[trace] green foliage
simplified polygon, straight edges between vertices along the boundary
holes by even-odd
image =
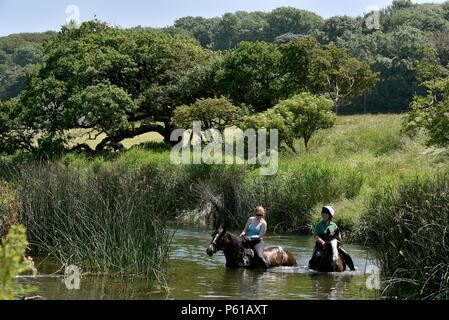
[[[417,77],[421,86],[425,88],[428,93],[424,96],[416,95],[410,105],[411,111],[404,117],[403,128],[405,132],[414,133],[420,129],[428,130],[429,136],[428,144],[444,146],[449,146],[449,70],[439,64],[436,50],[423,47],[420,51],[426,56],[416,67],[418,73]]]
[[[16,276],[28,271],[35,271],[32,259],[25,256],[25,252],[28,246],[26,231],[22,225],[15,225],[18,207],[17,190],[13,184],[1,182],[0,185],[0,237],[1,241],[0,248],[0,300],[11,300],[15,298],[19,295],[31,292],[38,289],[33,286],[23,286],[17,282]]]
[[[252,129],[256,130],[261,129],[267,129],[267,141],[269,141],[270,131],[272,129],[278,129],[278,136],[281,142],[285,143],[286,146],[291,149],[294,150],[293,142],[295,138],[294,134],[289,125],[291,121],[287,122],[286,116],[291,118],[291,114],[282,114],[278,112],[274,107],[262,112],[257,113],[253,115],[243,117],[239,125],[242,130]],[[282,144],[280,147],[283,148]]]
[[[263,42],[241,42],[233,49],[225,52],[222,67],[217,74],[217,85],[223,93],[229,96],[236,105],[242,103],[253,106],[256,111],[261,111],[273,106],[277,102],[282,83],[280,76],[280,61],[281,55],[276,45]]]
[[[339,48],[334,45],[335,44],[325,45],[324,55],[327,57],[324,59],[324,72],[327,83],[327,91],[334,104],[337,115],[339,105],[346,103],[356,98],[361,95],[363,91],[373,88],[378,80],[379,73],[372,72],[368,64],[354,58],[348,53],[346,48]]]
[[[206,47],[213,44],[214,37],[214,33],[216,30],[221,19],[217,18],[208,19],[201,17],[196,17],[188,16],[176,20],[174,24],[174,29],[175,27],[179,33],[179,29],[185,30],[192,38],[197,39],[202,47]]]
[[[335,16],[328,19],[325,22],[322,30],[324,31],[326,38],[324,42],[327,43],[333,42],[336,43],[341,37],[345,36],[345,33],[360,34],[362,30],[362,24],[363,20],[350,17],[345,15],[346,16]]]
[[[184,105],[179,107],[174,110],[174,114],[172,118],[172,124],[177,128],[183,128],[185,129],[192,128],[193,121],[200,121],[203,129],[215,128],[221,132],[227,127],[234,125],[239,118],[240,112],[240,108],[233,105],[229,100],[224,97],[219,98],[213,98],[199,99],[191,106]]]
[[[219,50],[224,50],[233,48],[242,41],[261,41],[265,40],[265,29],[267,28],[266,13],[262,12],[256,12],[248,13],[243,11],[239,11],[234,14],[230,13],[225,13],[218,23],[215,33],[213,37],[214,41],[214,49]]]
[[[287,95],[303,91],[309,91],[314,94],[327,93],[332,100],[337,113],[340,105],[351,101],[358,97],[366,90],[373,88],[378,80],[378,73],[372,72],[368,64],[352,57],[348,52],[346,48],[340,48],[332,43],[321,48],[318,44],[316,40],[310,37],[306,37],[296,41],[279,46],[282,54],[282,67],[285,74],[286,80],[285,90]]]
[[[309,37],[304,37],[304,38],[281,45],[279,49],[282,55],[281,60],[281,66],[285,79],[284,84],[283,95],[286,96],[305,90],[316,94],[323,90],[325,81],[322,67],[323,53],[316,39]]]
[[[29,258],[25,257],[25,252],[28,246],[25,228],[21,225],[19,226],[12,226],[8,234],[8,239],[1,239],[0,254],[0,300],[12,300],[19,295],[32,292],[37,290],[37,287],[29,285],[23,286],[17,283],[16,276],[32,269],[33,267],[33,261]]]
[[[443,66],[449,62],[449,11],[447,3],[437,4],[416,4],[407,0],[395,1],[389,6],[380,11],[379,29],[369,29],[366,25],[367,15],[354,18],[346,16],[335,16],[325,20],[312,12],[289,7],[281,7],[268,12],[249,12],[241,11],[225,14],[221,17],[207,18],[187,16],[176,20],[173,26],[162,28],[143,28],[139,26],[127,31],[143,35],[150,33],[161,36],[165,34],[180,39],[194,38],[196,43],[205,48],[220,50],[227,50],[235,47],[242,41],[265,41],[285,44],[309,36],[314,38],[322,45],[333,43],[340,48],[346,47],[352,56],[368,64],[374,72],[380,72],[380,80],[374,88],[361,97],[342,102],[345,107],[341,112],[399,112],[407,110],[415,92],[420,91],[415,80],[415,71],[407,69],[408,64],[420,58],[415,56],[422,45],[436,47]],[[159,112],[174,105],[191,104],[198,98],[212,97],[226,93],[218,92],[214,80],[217,69],[204,61],[198,65],[181,72],[176,72],[184,68],[172,68],[170,84],[154,81],[155,87],[140,98],[146,97]],[[55,37],[54,32],[39,34],[21,34],[0,38],[0,99],[7,100],[17,96],[25,87],[26,78],[23,73],[33,64],[42,62],[43,52],[39,45],[46,36]],[[91,50],[108,65],[108,60],[100,57],[112,53],[109,49],[103,53]],[[102,28],[91,28],[89,32],[104,32]],[[143,41],[138,44],[143,48],[149,43]],[[140,77],[150,71],[146,69],[139,73]],[[182,58],[172,60],[174,67],[176,62],[181,62]],[[161,126],[157,131],[170,131]],[[77,58],[86,59],[84,52]],[[294,87],[300,84],[284,82]],[[167,115],[161,115],[168,125]],[[150,51],[142,50],[140,54],[144,55]],[[126,69],[115,74],[126,74]],[[71,62],[66,62],[67,68],[70,69]],[[100,67],[91,63],[95,70]],[[146,66],[157,65],[146,62]],[[159,49],[163,56],[166,51]],[[110,79],[112,84],[121,86]],[[158,54],[150,54],[154,59]],[[157,75],[152,74],[153,79],[157,79]],[[287,97],[283,91],[281,98]],[[73,48],[72,53],[80,48]],[[317,93],[310,88],[310,92]]]
[[[275,9],[268,14],[266,19],[268,24],[266,40],[272,42],[279,36],[289,33],[301,35],[307,35],[312,34],[323,26],[324,22],[323,18],[311,12],[290,7],[281,7]]]
[[[13,154],[19,150],[26,150],[31,152],[35,152],[36,148],[32,141],[38,133],[33,131],[32,131],[27,127],[22,125],[21,119],[26,115],[20,111],[21,109],[16,102],[11,100],[2,103],[0,100],[0,154]]]
[[[314,96],[308,93],[302,93],[287,100],[284,100],[274,107],[275,112],[283,116],[287,114],[286,121],[287,125],[291,130],[293,134],[296,138],[303,138],[307,150],[308,147],[308,143],[313,134],[318,130],[331,128],[334,124],[336,120],[336,116],[332,111],[333,104],[330,100],[322,96]]]
[[[286,144],[291,150],[296,151],[294,145],[295,139],[304,138],[305,147],[307,149],[310,138],[317,130],[331,128],[335,122],[336,117],[332,110],[333,105],[331,100],[321,96],[314,96],[309,93],[304,92],[289,99],[282,101],[274,107],[264,112],[250,116],[245,117],[242,121],[241,127],[245,129],[251,128],[256,129],[266,128],[268,132],[271,129],[277,129],[280,140]]]
[[[182,173],[165,166],[166,158],[158,163],[150,162],[151,158],[143,161],[135,161],[136,149],[125,159],[119,158],[114,161],[107,161],[100,158],[81,158],[74,156],[59,162],[36,162],[22,165],[16,177],[22,182],[22,203],[19,213],[21,221],[27,228],[31,252],[36,255],[50,254],[66,265],[74,264],[86,271],[147,276],[150,279],[161,281],[164,285],[167,258],[171,234],[167,229],[167,224],[178,206],[182,206],[185,195],[185,184],[181,184]]]
[[[27,72],[27,87],[21,94],[17,102],[17,107],[20,111],[20,125],[41,133],[49,138],[60,137],[68,142],[75,142],[66,132],[71,129],[76,128],[90,129],[92,139],[96,139],[101,133],[106,136],[97,146],[97,152],[107,148],[118,149],[120,141],[150,131],[156,131],[169,138],[170,128],[170,119],[174,106],[192,102],[208,90],[203,90],[208,79],[200,78],[212,69],[206,67],[215,62],[212,58],[214,54],[197,46],[190,40],[139,30],[121,30],[95,20],[83,23],[79,28],[62,27],[61,31],[51,40],[45,41],[43,52],[45,56],[44,64],[35,66]],[[90,149],[87,144],[79,144],[74,148]]]
[[[443,6],[429,3],[420,5],[412,4],[411,1],[394,1],[391,7],[387,7],[385,16],[382,20],[382,26],[384,31],[392,31],[398,27],[403,26],[410,26],[421,30],[430,32],[443,31],[447,32],[449,29],[449,22],[445,19]]]
[[[47,32],[43,33],[29,33],[15,34],[0,38],[0,100],[8,100],[17,96],[25,87],[25,82],[26,80],[23,74],[31,65],[42,62],[42,42],[45,38],[54,36],[55,32]]]

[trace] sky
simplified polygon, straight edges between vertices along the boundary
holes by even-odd
[[[311,11],[325,18],[337,15],[362,16],[367,8],[374,6],[381,9],[391,4],[393,0],[188,0],[78,0],[0,0],[0,36],[5,36],[13,33],[32,32],[42,32],[50,30],[57,31],[71,18],[79,18],[73,20],[88,21],[95,17],[112,25],[127,28],[140,25],[144,27],[163,27],[172,25],[176,19],[187,16],[201,16],[207,18],[222,16],[225,12],[248,11],[269,11],[282,6],[288,6]],[[441,3],[445,0],[411,0],[415,3],[421,3],[428,2]]]

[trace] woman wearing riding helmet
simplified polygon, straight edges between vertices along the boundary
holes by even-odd
[[[323,206],[321,212],[322,220],[316,224],[313,235],[316,241],[316,243],[311,260],[309,262],[309,268],[314,268],[315,266],[318,253],[326,244],[324,240],[326,238],[326,234],[328,230],[332,233],[336,231],[338,227],[335,223],[331,221],[334,215],[334,211],[333,207],[329,206]]]
[[[247,236],[246,238],[251,249],[253,249],[255,253],[255,258],[259,258],[259,264],[265,268],[269,268],[269,265],[264,258],[263,254],[264,250],[264,246],[263,237],[267,229],[267,224],[265,220],[266,213],[262,206],[257,206],[255,209],[255,216],[249,218],[246,224],[244,229],[240,235],[242,237]]]

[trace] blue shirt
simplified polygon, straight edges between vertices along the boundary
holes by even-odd
[[[248,227],[248,236],[252,236],[259,235],[262,227],[263,223],[259,225],[259,227],[254,226],[252,222],[252,220]]]

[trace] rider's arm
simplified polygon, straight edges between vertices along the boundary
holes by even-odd
[[[249,224],[251,220],[251,218],[249,218],[241,234],[240,235],[240,236],[244,236],[248,230]]]
[[[313,237],[314,235],[315,240],[319,243],[324,246],[325,242],[319,235],[320,234],[319,223],[315,226]]]
[[[320,238],[319,236],[314,236],[314,237],[316,240],[318,242],[322,245],[324,246],[325,245],[325,241]]]

